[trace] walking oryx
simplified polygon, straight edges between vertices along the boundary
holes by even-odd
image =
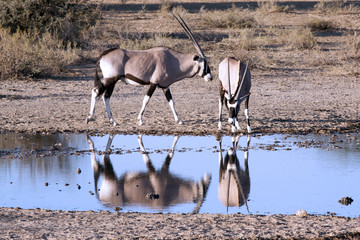
[[[193,180],[186,179],[173,174],[169,170],[170,164],[174,154],[175,146],[179,137],[175,137],[171,148],[161,168],[157,171],[154,167],[143,144],[141,134],[138,138],[142,156],[147,169],[146,171],[130,171],[126,172],[120,176],[116,175],[116,170],[114,169],[110,159],[110,155],[113,136],[109,136],[108,143],[107,142],[105,153],[101,162],[96,159],[95,149],[93,141],[87,135],[87,140],[89,144],[91,152],[91,163],[94,173],[95,192],[98,199],[105,204],[110,206],[117,207],[135,204],[139,204],[157,209],[163,209],[173,205],[189,202],[196,203],[192,212],[197,213],[205,200],[206,196],[211,180],[211,174],[205,174],[203,178],[196,182]],[[102,178],[100,186],[97,184]]]
[[[195,46],[200,56],[193,54],[189,54],[181,53],[165,47],[157,47],[146,50],[138,50],[110,49],[102,53],[96,65],[96,69],[95,86],[92,91],[90,113],[86,120],[86,124],[93,118],[95,107],[96,98],[102,95],[110,123],[117,125],[111,113],[109,102],[116,83],[119,80],[127,84],[138,85],[150,85],[146,95],[143,100],[142,106],[138,118],[138,124],[142,125],[142,117],[146,106],[156,88],[160,87],[163,91],[173,113],[176,123],[183,124],[176,113],[169,86],[175,82],[179,81],[185,78],[192,78],[197,74],[202,77],[207,81],[212,81],[212,75],[206,58],[201,48],[188,27],[181,17],[172,13],[183,28]],[[101,81],[98,75],[98,67],[100,67],[103,77]]]
[[[219,103],[219,120],[218,127],[220,131],[222,127],[221,120],[222,106],[225,102],[225,106],[229,109],[229,117],[228,121],[232,126],[232,132],[236,132],[236,129],[240,129],[239,123],[237,119],[238,113],[240,109],[240,103],[245,100],[245,108],[244,112],[247,120],[247,130],[249,134],[251,131],[249,116],[248,104],[249,100],[251,85],[251,74],[249,69],[247,65],[242,62],[237,58],[231,57],[226,57],[219,65],[220,94]]]
[[[248,164],[248,151],[251,138],[250,135],[247,135],[247,145],[245,149],[244,158],[244,169],[241,168],[236,152],[239,139],[239,135],[233,138],[233,147],[229,148],[226,154],[225,159],[223,159],[222,152],[221,144],[222,140],[219,140],[219,178],[218,193],[218,197],[227,208],[230,207],[241,207],[244,203],[248,211],[247,201],[250,191],[250,180]]]

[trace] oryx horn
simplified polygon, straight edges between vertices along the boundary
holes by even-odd
[[[192,41],[199,54],[205,59],[206,59],[206,57],[197,41],[192,33],[190,29],[182,18],[177,14],[172,11],[171,12],[172,14],[179,23],[183,28],[188,36]]]

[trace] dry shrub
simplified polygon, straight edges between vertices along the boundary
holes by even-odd
[[[255,29],[243,29],[238,32],[234,34],[230,34],[228,38],[224,38],[219,44],[221,48],[228,49],[237,50],[235,51],[242,50],[254,50],[260,47],[260,43],[257,38]]]
[[[253,16],[254,15],[252,11],[241,9],[243,8],[238,8],[233,5],[230,9],[223,11],[217,11],[219,10],[212,11],[208,11],[202,10],[202,25],[209,27],[229,29],[255,28],[261,25],[259,23]]]
[[[258,11],[263,12],[273,13],[276,12],[289,12],[293,10],[294,8],[294,6],[290,5],[279,5],[277,1],[272,0],[270,1],[258,1]]]
[[[316,38],[315,38],[310,29],[311,28],[305,27],[298,27],[294,29],[293,29],[288,32],[285,33],[282,38],[284,42],[294,49],[313,49],[317,44]]]
[[[360,49],[360,37],[358,36],[356,31],[355,30],[354,34],[348,36],[347,39],[347,44],[352,51],[356,54],[358,54],[358,53]]]
[[[322,0],[314,6],[314,10],[319,12],[326,13],[355,13],[360,12],[360,11],[359,7],[354,5],[355,4],[346,4],[347,2],[347,0],[340,0],[330,1]]]
[[[66,43],[69,41],[76,42],[81,38],[83,31],[94,25],[101,17],[99,9],[96,5],[88,4],[88,0],[6,0],[2,0],[2,4],[0,4],[0,25],[4,28],[10,28],[12,33],[16,32],[19,28],[22,31],[37,31],[41,34],[45,32],[49,32],[56,35]]]
[[[345,58],[337,62],[337,64],[333,65],[330,69],[330,73],[331,75],[346,76],[352,76],[356,77],[360,76],[360,67],[358,61],[354,61],[351,59],[349,59]]]
[[[308,27],[313,31],[317,31],[334,30],[336,28],[336,24],[331,21],[324,20],[318,19],[311,19],[307,24]]]
[[[47,75],[51,73],[57,73],[65,69],[71,63],[75,61],[78,57],[77,52],[68,46],[64,46],[62,42],[48,32],[46,32],[40,37],[35,33],[30,33],[18,31],[12,34],[11,34],[9,29],[0,28],[0,47],[1,51],[0,60],[0,79],[39,76]]]
[[[119,47],[125,49],[143,50],[158,46],[164,46],[175,49],[175,50],[180,51],[193,51],[193,46],[191,41],[186,39],[186,43],[184,45],[183,41],[171,38],[168,34],[162,33],[157,33],[155,34],[150,35],[152,36],[144,37],[135,37],[118,36],[121,38]]]
[[[162,3],[159,10],[158,11],[158,15],[164,18],[173,18],[173,16],[169,13],[172,11],[175,13],[179,14],[180,16],[184,16],[187,12],[187,10],[181,5],[176,5],[175,3],[171,2],[166,2]]]

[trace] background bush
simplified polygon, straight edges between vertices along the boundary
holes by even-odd
[[[0,28],[0,48],[1,52],[0,57],[0,79],[31,77],[35,76],[35,77],[53,74],[64,70],[71,63],[78,59],[77,49],[73,49],[69,46],[64,48],[63,42],[54,37],[48,32],[41,35],[41,37],[35,36],[37,34],[30,34],[26,32],[18,31],[12,34],[11,34],[9,29]]]
[[[18,30],[30,32],[35,30],[41,34],[48,31],[52,34],[55,34],[65,42],[80,40],[81,33],[93,26],[100,17],[100,10],[94,5],[87,4],[88,0],[1,0],[0,9],[0,23],[3,28],[9,28],[12,34]]]
[[[88,4],[87,0],[0,0],[0,79],[40,76],[54,74],[64,70],[67,66],[75,61],[78,57],[75,47],[81,45],[83,37],[91,26],[95,25],[97,21],[101,17],[100,12],[96,5]]]

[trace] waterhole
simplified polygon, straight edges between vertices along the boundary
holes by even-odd
[[[106,135],[88,136],[80,134],[31,135],[14,133],[0,134],[0,205],[4,207],[37,208],[57,210],[99,211],[103,210],[127,212],[200,213],[285,214],[295,214],[300,208],[310,214],[333,215],[351,217],[358,217],[360,213],[360,133],[325,135],[280,135],[224,136],[220,138],[213,136],[166,136]]]

